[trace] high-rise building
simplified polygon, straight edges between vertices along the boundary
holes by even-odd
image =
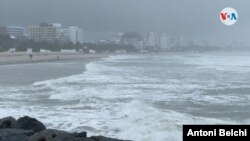
[[[172,44],[171,37],[166,35],[165,33],[164,33],[160,35],[159,43],[160,45],[160,49],[163,50],[169,50],[172,46]]]
[[[125,45],[129,45],[133,46],[138,50],[143,50],[143,39],[142,35],[138,34],[140,33],[130,32],[132,33],[124,33],[121,38],[121,43]]]
[[[69,28],[64,31],[65,35],[68,37],[69,41],[75,44],[78,43],[83,43],[83,30],[75,26],[70,26]]]
[[[74,44],[79,43],[83,43],[83,30],[75,26],[71,26],[67,28],[62,28],[62,25],[58,23],[42,23],[38,26],[32,26],[28,28],[29,35],[30,39],[32,39],[39,42],[42,41],[54,41],[56,40],[62,42],[71,42]]]
[[[148,36],[148,46],[155,47],[156,45],[156,37],[154,33],[150,33]]]
[[[25,28],[21,26],[7,26],[7,31],[8,35],[12,38],[19,39],[23,39],[24,38],[24,34]]]
[[[34,40],[35,41],[39,42],[42,41],[53,41],[58,40],[58,37],[60,33],[60,28],[56,26],[52,26],[54,25],[47,23],[43,23],[38,26],[32,26],[28,28],[28,30],[29,38]]]
[[[158,38],[154,33],[150,33],[146,36],[144,44],[146,46],[144,48],[148,50],[158,50],[159,45],[157,41],[157,37]]]
[[[83,43],[83,33],[82,29],[79,28],[75,26],[71,26],[69,27],[61,30],[61,34],[62,34],[66,42],[72,42],[74,44],[79,43]]]

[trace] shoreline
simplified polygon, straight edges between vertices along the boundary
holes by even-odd
[[[20,52],[12,53],[4,52],[0,52],[0,65],[20,64],[38,63],[43,62],[51,62],[77,60],[85,60],[89,61],[97,59],[106,58],[110,56],[112,54],[92,54],[74,53],[63,53],[59,52],[45,53],[32,53]],[[32,55],[32,59],[31,60],[30,55]]]

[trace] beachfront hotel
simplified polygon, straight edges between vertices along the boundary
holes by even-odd
[[[7,34],[11,37],[17,39],[24,39],[25,28],[21,26],[7,26]]]
[[[76,26],[71,26],[67,28],[62,28],[62,25],[58,23],[42,23],[38,26],[31,26],[28,28],[28,32],[29,38],[37,42],[46,41],[57,41],[55,40],[62,42],[71,42],[74,44],[79,43],[83,43],[83,33],[82,29],[81,29]]]
[[[28,32],[29,38],[37,42],[46,41],[54,41],[58,39],[59,27],[52,24],[46,23],[42,23],[38,26],[31,26],[28,28]]]
[[[74,44],[79,43],[83,43],[83,30],[79,28],[76,26],[71,26],[65,29],[62,29],[62,32],[67,41],[69,41],[73,43]]]

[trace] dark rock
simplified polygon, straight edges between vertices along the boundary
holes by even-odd
[[[79,133],[72,133],[76,136],[74,137],[83,138],[87,138],[87,132],[81,132]]]
[[[46,129],[46,128],[43,123],[34,118],[31,118],[27,116],[20,118],[13,124],[13,128],[25,129],[29,130],[33,130],[35,133]]]
[[[30,140],[26,135],[20,134],[16,134],[2,138],[2,140],[0,141],[30,141]]]
[[[74,134],[62,131],[50,129],[46,129],[48,130],[44,130],[31,136],[30,135],[30,140],[33,141],[74,141],[75,136],[74,135]]]
[[[97,136],[87,137],[87,132],[73,133],[69,133],[64,131],[49,129],[46,130],[46,128],[44,124],[36,119],[26,116],[21,118],[17,120],[12,117],[8,117],[1,119],[0,120],[0,141],[129,141],[127,140],[123,140],[110,138],[102,136]]]
[[[17,134],[23,134],[27,136],[30,136],[34,134],[34,131],[33,130],[29,130],[21,129],[7,128],[9,129],[0,129],[0,137],[1,135],[2,134],[6,134],[4,133],[12,134],[10,133]]]
[[[75,138],[74,141],[96,141],[90,138]]]
[[[21,133],[25,133],[27,132],[25,131],[22,132],[20,129],[19,131],[14,129],[2,129],[0,132],[0,141],[30,141],[30,140],[27,135]]]
[[[12,126],[16,121],[17,120],[12,117],[7,117],[5,118],[0,119],[0,129],[7,128],[12,128]]]
[[[93,136],[89,138],[93,139],[95,141],[129,141],[127,140],[121,140],[117,139],[109,138],[102,136]]]

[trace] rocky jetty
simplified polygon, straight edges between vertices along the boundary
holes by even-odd
[[[12,117],[8,117],[0,119],[0,141],[126,141],[124,140],[109,138],[102,136],[97,136],[87,137],[87,132],[73,133],[52,129],[47,129],[43,123],[34,118],[33,118],[26,116],[20,118],[16,120],[16,119]]]

